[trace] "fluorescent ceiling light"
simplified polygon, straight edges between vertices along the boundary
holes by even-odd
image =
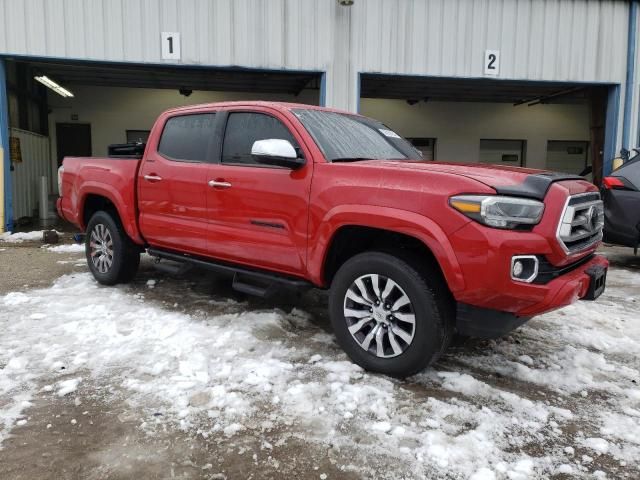
[[[68,90],[64,88],[46,76],[35,76],[34,79],[49,88],[63,97],[74,97],[74,94]]]

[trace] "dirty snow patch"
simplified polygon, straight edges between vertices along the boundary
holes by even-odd
[[[78,386],[82,379],[80,378],[74,378],[72,379],[66,380],[58,382],[58,389],[56,393],[60,397],[62,397],[76,391]]]
[[[60,245],[52,246],[48,246],[45,248],[49,251],[57,253],[85,253],[85,246],[82,244],[62,244]]]
[[[21,243],[25,241],[35,241],[43,239],[44,229],[39,231],[23,232],[18,232],[14,233],[8,232],[0,233],[0,242],[15,243]]]
[[[148,415],[141,421],[163,422],[198,434],[221,438],[284,431],[309,441],[353,452],[353,462],[377,478],[445,477],[485,479],[515,479],[542,478],[563,473],[576,477],[594,477],[603,469],[600,458],[635,466],[640,455],[640,365],[640,325],[637,320],[637,307],[614,286],[640,284],[640,274],[612,269],[609,274],[610,287],[598,302],[582,302],[561,311],[539,317],[504,339],[483,343],[481,348],[455,349],[437,365],[405,382],[367,373],[347,360],[329,335],[311,321],[311,316],[301,311],[249,310],[239,303],[237,313],[190,315],[162,308],[159,304],[142,300],[132,287],[103,288],[88,274],[63,276],[50,288],[0,296],[0,434],[0,443],[22,416],[33,395],[69,395],[98,382],[125,393],[128,404]]]

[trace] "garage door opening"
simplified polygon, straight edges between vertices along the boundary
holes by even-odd
[[[536,82],[503,80],[420,77],[374,74],[361,74],[360,113],[380,120],[401,135],[411,140],[426,160],[461,162],[476,162],[554,170],[586,175],[599,183],[603,164],[607,99],[611,86],[553,82]],[[594,175],[587,174],[590,167]]]
[[[19,139],[25,137],[21,142],[21,162],[12,163],[14,219],[37,216],[38,203],[37,193],[41,176],[49,176],[51,194],[57,194],[56,170],[62,158],[69,155],[87,155],[106,156],[109,144],[145,141],[157,116],[166,109],[186,105],[237,100],[260,100],[283,101],[319,105],[322,97],[321,72],[267,71],[235,68],[219,69],[196,67],[153,66],[144,65],[7,59],[10,121],[10,137]],[[69,91],[73,96],[61,95],[34,79],[43,76]]]

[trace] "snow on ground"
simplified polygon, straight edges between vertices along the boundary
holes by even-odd
[[[85,244],[60,244],[62,245],[50,246],[46,246],[46,250],[57,253],[85,253]]]
[[[203,437],[230,437],[243,432],[263,433],[287,430],[309,442],[328,444],[355,451],[349,468],[377,478],[440,477],[517,480],[559,474],[580,478],[605,475],[595,465],[607,464],[609,470],[637,468],[640,457],[640,325],[637,296],[629,294],[628,285],[640,287],[640,274],[612,268],[607,293],[597,302],[583,302],[534,320],[508,338],[484,343],[481,348],[454,348],[437,366],[403,382],[367,373],[348,361],[336,346],[332,337],[309,321],[309,315],[297,309],[287,313],[277,309],[199,316],[176,312],[146,301],[126,287],[108,288],[98,286],[88,274],[61,277],[51,288],[10,293],[0,298],[0,442],[23,420],[36,392],[59,396],[72,395],[83,383],[106,382],[127,392],[130,404],[148,412],[143,426],[153,432],[153,413],[162,408],[163,420]]]
[[[0,242],[15,243],[21,243],[25,241],[33,241],[42,240],[44,231],[40,230],[41,231],[22,232],[18,232],[14,233],[8,232],[0,233]]]

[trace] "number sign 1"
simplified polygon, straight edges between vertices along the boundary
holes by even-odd
[[[484,61],[484,75],[498,75],[500,68],[500,50],[485,50]]]
[[[161,37],[161,45],[162,59],[167,60],[181,60],[181,53],[180,32],[162,32]]]

